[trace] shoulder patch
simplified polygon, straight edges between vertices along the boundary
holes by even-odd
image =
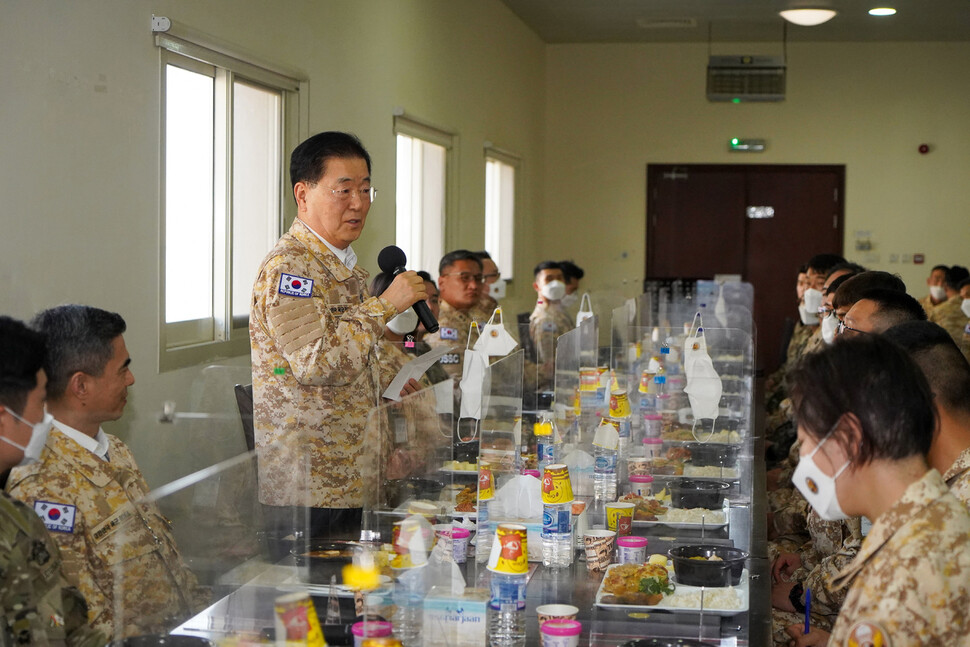
[[[847,647],[891,647],[892,643],[888,633],[882,626],[873,622],[861,621],[854,624],[850,629],[848,638],[846,644]]]
[[[544,321],[541,325],[541,329],[545,332],[552,332],[556,330],[556,323],[553,321]]]
[[[282,295],[304,298],[309,298],[312,294],[312,290],[314,281],[308,278],[282,273],[280,280],[278,291]]]
[[[440,339],[445,340],[458,340],[458,330],[455,328],[441,327],[439,333]]]
[[[75,524],[76,507],[74,505],[44,501],[39,500],[34,502],[34,511],[40,516],[48,530],[54,532],[73,533]]]

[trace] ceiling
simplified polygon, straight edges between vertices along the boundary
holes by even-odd
[[[838,15],[827,23],[812,27],[787,25],[788,42],[829,41],[860,42],[902,41],[970,41],[970,0],[590,0],[501,0],[547,43],[585,43],[706,42],[709,38],[714,42],[752,42],[781,40],[784,20],[777,14],[782,9],[800,7],[821,7],[837,9]],[[897,8],[897,15],[881,18],[868,15],[869,8],[885,6]]]

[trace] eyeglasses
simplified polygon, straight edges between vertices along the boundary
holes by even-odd
[[[834,308],[830,306],[820,306],[818,309],[818,313],[820,318],[824,318],[830,315],[834,312]]]
[[[362,202],[373,202],[376,198],[377,192],[377,188],[369,187],[371,188],[357,190],[348,188],[341,188],[331,189],[331,193],[339,200],[344,201],[349,201],[352,196],[358,196]]]
[[[847,325],[844,320],[839,320],[838,334],[845,334],[845,331],[851,331],[857,334],[868,334],[868,332],[853,328]]]
[[[492,273],[484,274],[483,277],[486,281],[491,280],[497,280],[500,278],[501,274],[500,272],[494,272],[496,273]]]
[[[485,280],[485,276],[481,274],[475,274],[464,272],[459,273],[444,273],[439,276],[457,276],[460,282],[465,283],[473,283],[482,284]]]

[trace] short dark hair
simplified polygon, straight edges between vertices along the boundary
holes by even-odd
[[[807,273],[808,267],[807,263],[802,263],[798,268],[797,272],[798,274]]]
[[[968,285],[970,285],[970,278],[967,278],[960,282],[957,289],[960,290],[964,287]]]
[[[458,249],[444,255],[439,263],[438,271],[439,275],[444,274],[446,269],[458,262],[464,260],[473,261],[478,264],[482,269],[482,263],[478,256],[473,252],[466,249]]]
[[[831,268],[840,263],[845,263],[846,259],[836,254],[825,253],[818,254],[810,258],[807,264],[807,268],[815,271],[820,274],[827,274]]]
[[[832,280],[828,287],[823,289],[823,293],[828,294],[830,293],[834,295],[835,293],[841,285],[854,276],[862,272],[850,272],[850,273],[842,275]],[[828,273],[831,277],[832,272]]]
[[[93,376],[101,376],[112,354],[112,342],[126,331],[126,322],[119,314],[84,305],[63,305],[40,312],[31,320],[31,326],[45,335],[47,344],[44,366],[48,378],[47,391],[49,399],[59,399],[65,392],[70,377],[79,371]]]
[[[940,270],[944,272],[944,273],[949,270],[949,266],[945,265],[936,265],[931,269],[931,273]]]
[[[838,263],[829,268],[828,272],[826,273],[826,277],[831,276],[834,272],[847,271],[852,275],[858,274],[867,271],[866,268],[854,262],[844,261],[845,262]]]
[[[892,274],[882,271],[866,271],[852,277],[840,285],[833,297],[833,308],[837,309],[845,307],[850,307],[861,298],[862,294],[872,289],[881,288],[906,292],[906,286],[898,274]]]
[[[428,282],[433,282],[431,275],[427,271],[419,270],[415,272],[423,281]]]
[[[909,321],[925,321],[927,317],[925,310],[915,298],[904,292],[882,288],[877,288],[866,291],[861,295],[860,300],[871,300],[877,305],[873,317],[876,327],[872,332],[881,333],[898,324]]]
[[[538,275],[541,271],[546,270],[550,270],[557,269],[562,270],[560,263],[553,261],[542,261],[535,266],[534,271],[534,277]]]
[[[571,260],[566,260],[562,261],[558,261],[567,283],[574,278],[578,280],[582,280],[585,274],[583,269],[578,266]]]
[[[795,415],[799,427],[817,440],[833,430],[846,414],[854,414],[859,420],[862,430],[861,443],[857,446],[848,443],[844,432],[834,430],[831,437],[842,446],[851,460],[863,465],[877,459],[900,460],[916,455],[926,456],[937,424],[930,388],[921,370],[901,348],[878,335],[863,335],[841,341],[818,352],[805,354],[788,376]]]
[[[926,321],[909,321],[894,326],[883,333],[883,337],[895,343],[907,351],[921,368],[936,398],[945,408],[970,413],[970,366],[951,336],[944,328],[932,322]]]
[[[42,333],[30,329],[21,321],[5,316],[0,316],[0,404],[19,415],[23,413],[29,393],[37,386],[37,372],[42,369],[46,348],[44,337]]]
[[[959,290],[960,283],[970,277],[970,272],[966,267],[955,265],[949,268],[946,272],[944,281],[951,290]]]
[[[492,258],[488,251],[483,250],[474,252],[480,261],[488,260],[492,260]]]
[[[369,174],[371,170],[371,158],[359,139],[354,134],[334,131],[328,131],[311,136],[296,147],[291,154],[290,165],[291,188],[299,182],[311,184],[315,183],[325,174],[327,160],[334,158],[356,158],[363,159],[366,163]]]
[[[393,274],[385,272],[380,272],[372,278],[370,286],[370,292],[371,296],[380,296],[391,284],[394,278]]]

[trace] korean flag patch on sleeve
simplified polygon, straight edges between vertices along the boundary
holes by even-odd
[[[441,327],[439,332],[441,340],[458,340],[458,330],[454,328]]]
[[[278,292],[282,295],[305,298],[311,297],[314,280],[307,278],[283,273],[281,275]]]
[[[74,505],[37,500],[34,504],[34,511],[40,516],[48,530],[54,532],[73,533],[74,530],[76,509]]]

